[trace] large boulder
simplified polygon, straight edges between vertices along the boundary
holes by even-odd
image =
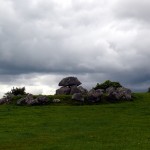
[[[76,93],[82,93],[83,95],[87,94],[88,91],[84,88],[82,86],[78,86],[74,85],[69,87],[68,86],[64,87],[62,87],[56,90],[56,95],[72,95]]]
[[[34,103],[33,95],[32,94],[28,94],[27,96],[22,98],[17,101],[17,105],[32,105],[30,104]]]
[[[112,87],[110,87],[106,89],[106,92],[108,95],[114,92],[116,92],[116,88]]]
[[[72,95],[76,93],[81,93],[80,89],[75,85],[70,87],[71,88],[70,95]]]
[[[75,77],[67,77],[63,79],[59,82],[59,86],[73,86],[74,85],[78,86],[82,83]]]
[[[132,94],[130,89],[124,88],[125,87],[120,87],[115,89],[114,87],[108,87],[110,88],[106,89],[106,93],[108,94],[108,99],[111,100],[115,101],[118,100],[131,100],[132,99],[132,95],[130,94]]]
[[[48,98],[44,96],[40,96],[36,98],[35,97],[34,99],[32,94],[28,94],[26,97],[22,98],[17,101],[17,105],[43,105],[48,103],[49,101],[49,99]]]
[[[80,93],[76,93],[72,95],[72,100],[81,101],[79,102],[84,102],[84,98],[82,94]]]
[[[70,87],[62,87],[56,90],[56,95],[69,95],[71,90]]]
[[[44,105],[48,103],[49,101],[48,97],[44,96],[40,95],[42,96],[39,96],[35,99],[33,100],[37,101],[37,104],[40,105]]]
[[[123,87],[120,87],[116,89],[117,93],[119,93],[119,98],[123,100],[131,100],[132,98],[132,94],[131,90]]]
[[[82,93],[84,95],[86,95],[88,92],[89,91],[81,86],[78,87],[78,88],[81,94]]]
[[[95,90],[96,89],[93,89],[89,91],[87,95],[87,100],[90,102],[94,102],[92,103],[96,102],[99,102],[100,101],[103,94],[103,90],[99,89]]]

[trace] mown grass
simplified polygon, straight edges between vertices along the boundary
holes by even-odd
[[[130,102],[119,103],[113,104],[108,104],[77,106],[54,106],[50,105],[44,106],[27,106],[5,105],[0,106],[0,150],[102,150],[150,150],[150,93],[138,93],[133,96],[135,96],[134,101]]]

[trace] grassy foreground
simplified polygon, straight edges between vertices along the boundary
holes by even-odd
[[[149,150],[150,148],[150,94],[146,93],[141,93],[135,94],[136,98],[133,102],[129,102],[113,104],[105,104],[86,106],[50,106],[52,105],[44,106],[33,106],[29,107],[25,106],[5,105],[0,106],[0,150]]]

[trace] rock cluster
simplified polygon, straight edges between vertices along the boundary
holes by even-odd
[[[119,87],[115,89],[114,87],[110,87],[106,89],[106,93],[108,94],[108,98],[111,100],[131,100],[132,96],[130,95],[132,94],[130,89],[128,89],[124,87]]]
[[[3,97],[3,98],[0,99],[0,104],[9,104],[14,96],[13,94],[8,94],[8,95]]]
[[[10,103],[11,100],[9,98],[5,97],[4,97],[0,99],[0,104],[6,104]]]
[[[94,90],[96,89],[92,89],[88,92],[87,97],[87,101],[90,102],[94,103],[97,102],[101,101],[102,95],[104,94],[104,90],[100,89]]]
[[[32,94],[28,94],[26,97],[22,98],[17,101],[17,105],[43,105],[48,103],[49,101],[49,99],[45,96],[39,96],[36,98],[34,98]]]
[[[57,90],[56,91],[56,95],[62,94],[67,95],[72,95],[72,99],[75,100],[82,102],[84,102],[86,96],[86,101],[92,103],[96,103],[102,101],[105,97],[105,100],[115,102],[115,101],[124,100],[131,100],[131,90],[121,86],[122,87],[115,87],[111,86],[105,89],[96,89],[92,88],[89,92],[84,88],[82,86],[78,86],[82,83],[75,77],[66,77],[60,81],[59,86],[63,86]]]
[[[63,79],[59,82],[59,86],[63,86],[61,87],[60,88],[56,90],[56,95],[72,95],[76,93],[80,93],[84,94],[87,93],[87,90],[85,89],[81,86],[78,86],[82,84],[76,77],[67,77]]]
[[[126,101],[132,100],[132,94],[131,90],[126,88],[119,84],[119,86],[116,86],[116,84],[114,84],[118,82],[105,81],[104,83],[100,84],[94,88],[88,91],[80,85],[83,84],[75,77],[67,77],[63,79],[59,82],[59,84],[60,88],[56,90],[56,95],[71,95],[72,100],[73,100],[83,103],[96,103],[106,101],[113,102],[125,100]],[[61,103],[61,100],[56,98],[54,98],[51,102],[47,96],[43,96],[41,95],[36,97],[31,94],[26,94],[24,95],[17,95],[22,97],[21,99],[17,100],[17,105],[44,105],[50,103],[50,102],[55,103]],[[0,99],[0,104],[7,104],[13,102],[14,99],[13,98],[15,95],[9,93]],[[149,90],[150,92],[150,87]]]
[[[90,90],[87,95],[87,99],[88,101],[93,103],[101,101],[105,96],[105,100],[109,101],[114,102],[122,100],[131,100],[132,98],[131,94],[132,94],[130,89],[128,89],[124,87],[119,87],[117,88],[111,87],[107,88],[106,90],[100,89],[95,90],[95,89]]]

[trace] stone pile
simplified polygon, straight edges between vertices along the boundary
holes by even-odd
[[[96,103],[102,101],[103,98],[105,98],[105,100],[113,102],[123,100],[132,100],[131,93],[132,95],[131,90],[124,87],[117,87],[119,88],[112,87],[108,87],[108,88],[104,90],[105,89],[96,89],[92,88],[89,92],[84,88],[82,86],[78,86],[82,84],[81,83],[76,77],[66,77],[60,81],[59,86],[63,86],[56,90],[56,95],[72,95],[72,99],[75,100],[83,102],[85,101],[85,97],[86,99],[86,101],[92,103]]]
[[[10,103],[11,99],[7,98],[8,97],[4,97],[0,99],[0,104],[6,104]]]
[[[48,103],[49,101],[49,99],[45,96],[39,96],[36,98],[34,98],[32,94],[28,94],[27,96],[22,98],[17,101],[17,105],[44,105]]]
[[[102,101],[103,97],[105,97],[105,100],[109,101],[114,102],[122,100],[125,100],[130,101],[132,98],[132,94],[131,90],[124,87],[120,87],[116,88],[114,87],[110,87],[105,90],[103,89],[96,89],[98,90],[92,89],[90,90],[87,95],[87,101],[90,102],[94,103]]]
[[[110,87],[106,89],[106,93],[107,93],[109,99],[112,100],[131,100],[132,98],[132,94],[131,90],[124,87],[120,87],[116,88],[112,87]]]
[[[8,95],[3,97],[3,98],[0,99],[0,105],[3,104],[7,104],[11,103],[12,99],[14,96],[13,94],[8,94]]]
[[[87,90],[81,86],[78,86],[82,84],[76,77],[67,77],[63,79],[59,82],[59,86],[61,86],[60,88],[56,90],[56,95],[72,95],[76,93],[80,93],[84,94],[87,93]]]
[[[94,90],[96,89],[92,89],[88,92],[87,97],[87,101],[90,102],[95,103],[101,101],[103,94],[104,94],[104,90],[100,89]]]
[[[70,95],[72,96],[72,100],[78,101],[82,103],[87,103],[85,102],[92,103],[96,103],[106,101],[114,102],[123,100],[128,101],[132,100],[132,94],[131,90],[126,88],[122,86],[116,87],[112,85],[108,86],[106,87],[108,88],[103,88],[103,86],[99,86],[99,88],[92,88],[92,89],[88,91],[80,85],[83,84],[75,77],[66,77],[61,80],[58,85],[61,86],[60,88],[56,90],[56,95]],[[43,95],[38,96],[34,96],[31,94],[27,94],[25,95],[19,95],[23,98],[21,98],[17,101],[17,105],[43,105],[51,103],[49,102],[56,103],[61,103],[62,100],[56,98],[51,101],[49,99],[47,96],[41,96]],[[0,99],[0,104],[8,104],[14,101],[13,100],[14,95],[12,94],[8,94],[6,95]],[[150,93],[150,89],[149,87],[149,91]]]

